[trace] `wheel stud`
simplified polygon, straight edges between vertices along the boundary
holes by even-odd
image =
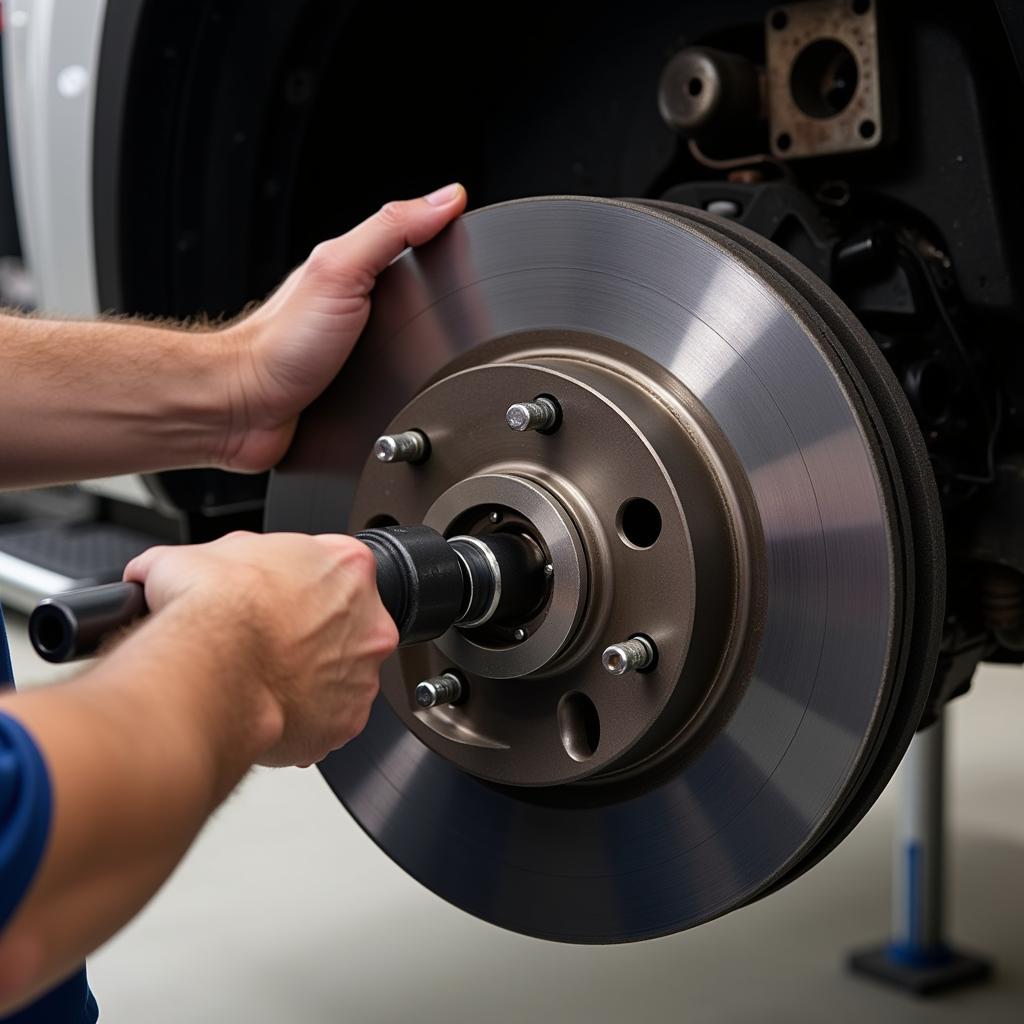
[[[378,438],[374,447],[374,453],[377,460],[383,463],[414,463],[424,461],[429,452],[428,442],[424,434],[417,430],[408,430],[400,433],[384,435]]]
[[[461,680],[454,672],[446,672],[441,675],[420,682],[417,686],[415,692],[415,698],[418,705],[423,708],[431,708],[441,705],[456,703],[461,697],[463,692],[463,685]]]
[[[654,664],[657,653],[652,642],[644,637],[636,636],[628,640],[607,647],[602,654],[602,664],[606,671],[615,676],[620,676],[630,672],[643,672]]]
[[[550,431],[558,425],[560,414],[559,406],[551,399],[544,397],[539,397],[532,401],[513,404],[506,412],[506,422],[512,430],[523,432],[531,430],[544,431]]]

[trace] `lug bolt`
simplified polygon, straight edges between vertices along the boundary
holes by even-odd
[[[523,432],[530,430],[544,431],[553,429],[558,423],[560,416],[559,406],[551,399],[544,397],[539,397],[530,402],[516,403],[509,407],[506,413],[506,422],[512,430]]]
[[[526,629],[522,627],[514,629],[513,637],[517,642],[521,642],[527,639],[528,633]]]
[[[395,434],[384,435],[378,438],[374,447],[374,454],[381,463],[414,463],[422,461],[427,457],[429,450],[427,439],[424,434],[417,430],[410,430]]]
[[[455,703],[462,697],[463,685],[461,680],[454,672],[445,672],[440,676],[430,678],[419,683],[415,690],[415,698],[418,705],[423,708],[432,708],[436,706]]]
[[[636,636],[628,640],[608,647],[602,653],[602,664],[606,671],[613,675],[620,676],[630,672],[641,672],[651,667],[655,661],[656,653],[653,643],[644,637]]]
[[[544,565],[543,572],[545,577],[549,578],[553,577],[554,573],[554,567],[552,563],[548,563]]]
[[[502,515],[499,511],[492,511],[489,515],[489,519],[490,523],[495,524],[501,523]]]

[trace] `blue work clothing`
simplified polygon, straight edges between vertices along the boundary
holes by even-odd
[[[50,779],[44,759],[32,737],[14,718],[0,712],[0,934],[27,892],[42,859],[51,823],[52,807]],[[31,1006],[0,1019],[0,1024],[94,1024],[98,1019],[98,1007],[89,989],[84,968]],[[0,610],[0,688],[13,687],[13,672],[3,618]]]

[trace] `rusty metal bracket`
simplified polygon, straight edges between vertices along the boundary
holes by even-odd
[[[776,7],[769,11],[765,19],[769,124],[772,154],[787,159],[872,149],[882,142],[883,130],[876,0],[814,0]]]

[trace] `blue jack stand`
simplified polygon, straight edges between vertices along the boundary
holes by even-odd
[[[925,995],[986,980],[993,970],[990,961],[950,948],[944,937],[945,872],[944,859],[946,840],[944,814],[945,778],[944,722],[941,713],[936,723],[916,735],[901,766],[904,797],[902,822],[896,831],[893,883],[893,939],[880,947],[853,954],[848,962],[852,970],[919,995]]]

